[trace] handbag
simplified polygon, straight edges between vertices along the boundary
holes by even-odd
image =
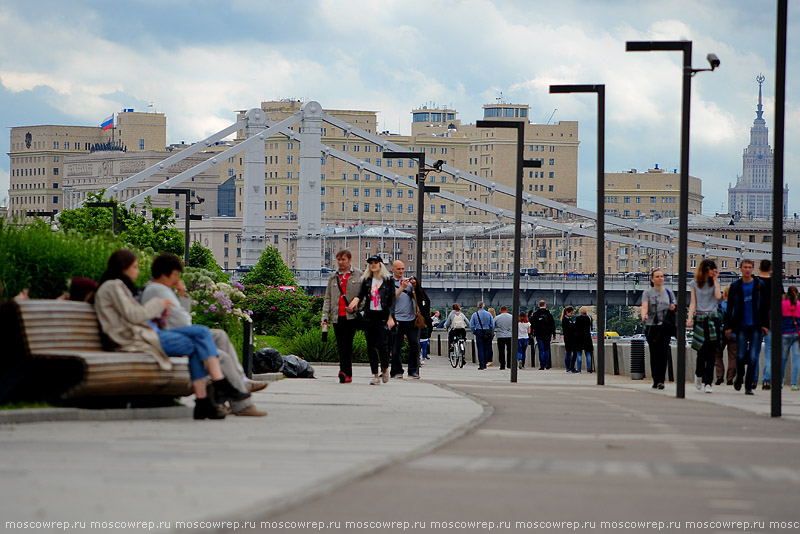
[[[415,319],[414,323],[415,327],[420,328],[427,328],[427,323],[424,316],[419,311],[420,307],[417,299],[416,292],[412,292],[414,296],[414,300],[416,305]]]
[[[479,313],[480,310],[476,311],[476,312],[479,323],[481,327],[481,335],[482,339],[486,340],[490,340],[493,339],[494,335],[493,331],[488,329],[484,329],[482,323]]]
[[[677,315],[676,310],[669,309],[674,302],[673,296],[669,289],[665,288],[669,296],[670,300],[670,306],[665,313],[663,318],[662,323],[667,333],[671,336],[675,336],[677,333]]]

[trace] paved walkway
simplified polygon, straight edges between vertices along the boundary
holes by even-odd
[[[148,421],[56,422],[0,425],[0,516],[5,521],[84,521],[88,532],[91,521],[151,521],[155,524],[128,531],[175,530],[181,522],[220,520],[241,522],[291,518],[356,518],[355,510],[371,509],[379,517],[423,519],[449,509],[415,505],[416,501],[443,504],[429,490],[452,488],[458,496],[491,473],[492,484],[476,492],[497,504],[514,501],[510,482],[518,469],[529,474],[523,484],[546,481],[542,470],[562,469],[560,474],[582,470],[603,474],[613,470],[672,473],[680,463],[711,464],[718,458],[709,448],[733,451],[720,436],[756,451],[766,446],[795,452],[786,458],[774,453],[768,463],[781,459],[794,496],[800,476],[796,454],[800,447],[800,393],[784,389],[784,419],[770,420],[767,391],[748,398],[727,386],[716,387],[714,394],[704,394],[687,385],[687,400],[674,399],[674,384],[662,392],[650,389],[650,384],[607,375],[605,388],[594,386],[596,374],[572,375],[556,371],[520,370],[518,385],[508,384],[509,371],[451,368],[445,359],[436,357],[422,368],[423,380],[391,380],[388,385],[370,386],[368,367],[356,366],[354,384],[338,385],[336,366],[317,366],[318,380],[281,380],[255,396],[256,404],[271,413],[267,418],[228,418],[221,422],[182,420]],[[601,450],[652,443],[656,435],[659,446],[678,455],[663,467],[642,449],[632,458],[579,448],[582,442],[606,443]],[[406,472],[426,475],[394,478],[407,481],[407,487],[394,488],[402,498],[374,491],[391,487],[392,473]],[[464,506],[481,502],[466,498],[442,517],[481,517]],[[581,486],[570,486],[562,477],[557,493],[567,506]],[[543,442],[559,451],[550,464],[536,463]],[[326,509],[332,499],[352,493],[351,508]],[[486,464],[475,470],[475,456],[465,444],[472,438]],[[754,475],[759,483],[775,482],[773,466]],[[476,480],[454,475],[467,469],[479,472]],[[748,456],[732,457],[725,453],[726,461],[735,466]],[[740,428],[757,428],[757,432],[742,440]],[[732,482],[726,476],[712,473],[711,482]],[[707,445],[696,437],[708,434],[719,436]],[[207,523],[198,523],[193,530],[208,532]],[[590,485],[602,494],[602,484],[593,479]],[[765,432],[772,436],[766,442],[756,439]],[[570,450],[579,462],[568,462]],[[415,510],[394,515],[386,511]],[[526,443],[522,453],[514,444]]]

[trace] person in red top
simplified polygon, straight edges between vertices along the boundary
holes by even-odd
[[[352,256],[349,250],[344,249],[336,253],[338,270],[330,274],[327,285],[323,304],[321,324],[323,331],[327,330],[329,324],[333,324],[340,361],[339,383],[352,383],[352,353],[353,339],[360,322],[355,314],[347,311],[347,307],[352,299],[357,296],[361,285],[360,278],[363,272],[351,265]]]

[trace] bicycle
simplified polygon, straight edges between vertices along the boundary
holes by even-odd
[[[455,368],[459,367],[459,365],[463,368],[466,362],[465,355],[465,339],[462,337],[458,337],[454,340],[453,349],[449,351],[449,359],[452,367]]]

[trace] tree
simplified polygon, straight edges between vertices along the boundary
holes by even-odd
[[[128,208],[113,199],[109,200],[118,204],[118,234],[121,239],[139,249],[151,248],[157,252],[170,252],[182,256],[184,251],[184,236],[175,226],[172,208],[154,208],[149,198],[144,203],[144,209],[152,214],[149,221],[146,216],[137,212],[135,206]],[[59,217],[59,225],[65,231],[74,230],[88,237],[109,234],[112,229],[112,211],[107,208],[96,208],[83,207],[79,208],[64,210]],[[87,202],[109,201],[103,198],[104,190],[87,194]]]
[[[199,242],[195,241],[191,246],[189,250],[189,257],[188,266],[205,269],[213,273],[215,282],[228,281],[230,277],[225,273],[221,267],[216,261],[210,249],[203,246]]]
[[[629,336],[642,331],[642,326],[640,318],[635,315],[633,307],[627,306],[608,306],[606,316],[606,331],[617,331],[621,336]]]
[[[270,286],[287,285],[297,285],[292,272],[284,262],[277,249],[273,247],[267,247],[261,256],[258,262],[251,272],[245,275],[242,279],[242,283],[247,284],[262,284]]]

